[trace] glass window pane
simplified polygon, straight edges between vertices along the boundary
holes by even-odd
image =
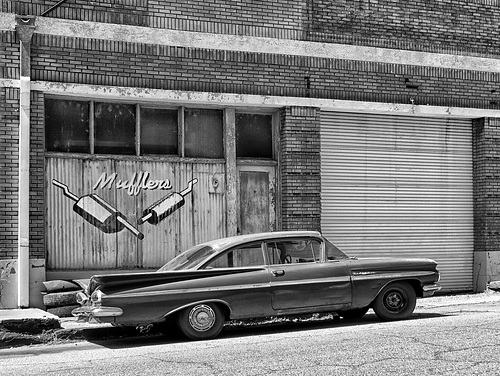
[[[47,151],[63,152],[86,153],[90,153],[89,128],[89,103],[82,101],[65,100],[57,99],[45,99],[45,125],[46,147]]]
[[[230,251],[223,254],[208,264],[205,268],[209,269],[212,268],[222,268],[243,267],[260,266],[264,265],[264,260],[261,245],[260,243],[254,243],[249,245],[245,245],[239,248],[236,248]]]
[[[272,115],[244,114],[236,114],[236,156],[242,158],[266,158],[270,159],[273,157],[272,138]]]
[[[141,154],[163,154],[178,155],[178,111],[169,109],[145,108],[141,108],[140,124],[141,128],[140,138],[141,140]]]
[[[135,106],[126,104],[95,103],[95,147],[94,149],[96,154],[122,154],[135,155],[135,129],[136,125]]]
[[[271,264],[302,263],[320,261],[321,245],[318,241],[309,239],[296,239],[294,240],[289,240],[275,241],[267,243],[268,256]]]
[[[212,158],[223,158],[223,132],[222,111],[217,110],[186,109],[185,112],[185,157]]]

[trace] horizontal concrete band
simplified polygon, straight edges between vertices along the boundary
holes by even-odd
[[[185,104],[216,105],[268,108],[295,107],[314,107],[332,111],[383,113],[389,113],[405,115],[445,117],[478,118],[483,117],[500,118],[500,110],[438,106],[369,102],[342,100],[288,97],[222,93],[179,91],[141,88],[57,83],[39,81],[31,81],[31,90],[57,95],[64,95],[85,98],[123,100],[135,99],[139,101],[168,103],[181,105]],[[20,80],[0,79],[0,87],[13,88],[20,88]]]
[[[282,39],[194,32],[133,26],[51,18],[37,17],[35,33],[42,34],[78,38],[96,39],[137,43],[164,45],[192,48],[206,48],[218,50],[314,57],[321,58],[351,60],[393,64],[420,66],[489,72],[500,72],[500,60],[489,58],[382,48],[330,43],[310,42]],[[15,14],[5,13],[0,13],[0,30],[13,31],[16,25]]]

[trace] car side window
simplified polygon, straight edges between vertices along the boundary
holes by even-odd
[[[208,264],[204,269],[217,268],[247,267],[254,266],[261,266],[265,264],[262,250],[261,243],[254,243],[246,245],[240,246],[222,254]]]
[[[321,243],[314,239],[286,239],[282,240],[279,240],[267,242],[267,252],[270,264],[279,264],[298,263],[315,262],[319,261],[321,256]]]
[[[341,251],[335,246],[328,241],[325,241],[326,256],[328,261],[341,260],[349,258]]]

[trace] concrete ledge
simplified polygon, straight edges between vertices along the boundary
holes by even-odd
[[[49,313],[40,309],[34,308],[28,309],[12,309],[0,310],[0,330],[5,330],[11,332],[35,334],[39,334],[47,330],[57,329],[61,327],[58,316]]]

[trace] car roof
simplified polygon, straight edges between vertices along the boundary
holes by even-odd
[[[202,244],[211,247],[215,249],[222,249],[229,248],[241,244],[253,241],[261,241],[269,239],[281,238],[304,237],[321,237],[321,234],[317,231],[280,231],[276,232],[269,232],[240,235],[218,239],[216,239]]]

